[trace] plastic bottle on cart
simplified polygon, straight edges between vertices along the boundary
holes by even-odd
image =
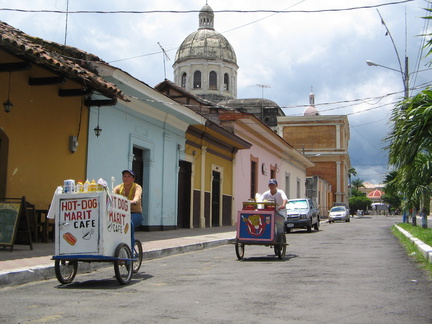
[[[97,185],[94,179],[93,179],[90,184],[89,191],[92,192],[96,192],[97,188]]]
[[[83,193],[84,189],[84,188],[83,184],[81,180],[80,179],[77,183],[76,188],[76,193]]]
[[[89,192],[90,187],[90,183],[88,179],[87,179],[84,184],[83,187],[83,192],[85,193]]]

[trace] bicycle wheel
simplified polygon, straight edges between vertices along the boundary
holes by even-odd
[[[133,262],[132,272],[137,274],[141,266],[143,257],[143,253],[142,246],[141,242],[137,239],[135,239],[135,242],[132,257],[133,259],[137,259],[138,260]]]
[[[274,247],[275,254],[277,255],[279,259],[283,259],[285,257],[286,253],[286,237],[284,233],[282,237],[281,243],[276,243],[276,245]]]
[[[245,244],[243,243],[237,243],[236,241],[235,245],[235,249],[237,257],[240,260],[242,260],[244,256],[245,248]]]
[[[124,285],[129,283],[131,281],[132,271],[131,250],[127,244],[122,243],[117,246],[114,255],[114,257],[119,259],[114,261],[114,269],[116,278],[119,283]]]
[[[55,260],[55,273],[58,280],[61,284],[67,284],[72,282],[77,272],[78,261],[60,260]]]

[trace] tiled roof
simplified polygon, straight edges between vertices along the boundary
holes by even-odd
[[[123,99],[123,93],[112,83],[106,81],[97,74],[96,69],[92,67],[92,62],[105,63],[96,56],[70,46],[62,45],[57,43],[44,40],[40,38],[30,36],[0,20],[0,46],[21,59],[27,61],[43,66],[61,75],[74,80],[86,86],[94,89],[100,92],[107,97],[114,99],[118,98]]]
[[[371,192],[366,196],[369,198],[380,198],[385,194],[381,191],[379,190],[375,190]]]

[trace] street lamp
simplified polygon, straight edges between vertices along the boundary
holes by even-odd
[[[405,99],[409,97],[409,82],[408,63],[408,57],[405,57],[405,71],[400,70],[388,67],[374,62],[369,60],[366,60],[367,65],[370,66],[377,66],[381,67],[394,71],[398,72],[401,74],[404,86],[404,95]]]

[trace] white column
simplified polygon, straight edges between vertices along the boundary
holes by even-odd
[[[200,227],[203,228],[205,227],[205,184],[206,166],[205,168],[206,156],[207,149],[204,145],[201,148],[201,178],[200,199]]]

